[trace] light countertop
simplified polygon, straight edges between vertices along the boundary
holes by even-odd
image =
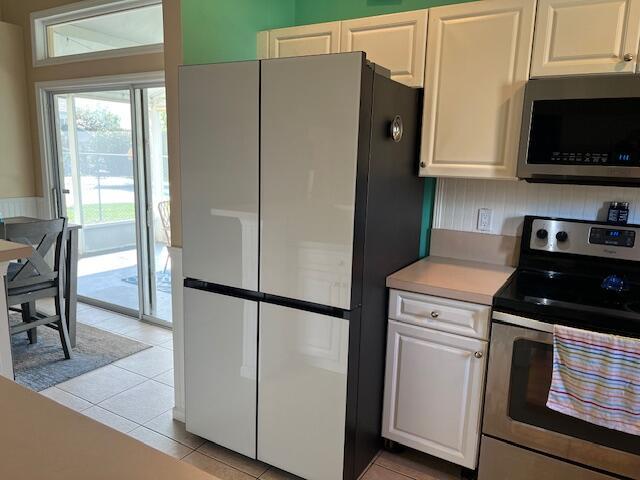
[[[11,242],[3,240],[0,240],[0,262],[6,262],[14,260],[21,258],[25,258],[31,255],[32,251],[32,247],[27,245]]]
[[[431,256],[421,260],[387,277],[387,286],[391,288],[487,305],[492,305],[493,297],[505,283],[515,269],[513,267],[441,257],[435,257]]]
[[[4,378],[0,377],[0,479],[88,480],[216,480],[216,478],[188,464],[175,459],[140,442]]]

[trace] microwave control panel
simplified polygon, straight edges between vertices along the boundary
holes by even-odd
[[[640,158],[636,158],[633,154],[625,152],[612,154],[601,152],[567,152],[553,151],[549,157],[549,164],[572,165],[600,165],[623,166],[631,166],[640,167]]]

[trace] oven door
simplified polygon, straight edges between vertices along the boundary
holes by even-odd
[[[553,347],[552,325],[532,320],[496,312],[493,320],[512,321],[527,327],[494,322],[492,328],[483,427],[483,433],[564,459],[635,479],[640,479],[640,437],[598,426],[560,413],[547,408],[546,403],[552,377]]]

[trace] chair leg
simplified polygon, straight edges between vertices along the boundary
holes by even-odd
[[[23,322],[27,323],[31,323],[33,320],[33,314],[34,316],[36,311],[35,306],[35,302],[29,302],[21,305],[22,311],[22,316]],[[26,331],[31,345],[37,343],[37,327]]]
[[[169,252],[167,247],[167,256],[165,262],[164,268],[163,270],[163,274],[167,274],[166,273],[170,259],[170,257]]]
[[[58,315],[60,319],[56,324],[58,328],[58,330],[64,353],[65,359],[72,359],[72,352],[66,321],[64,317],[64,311],[62,307],[62,295],[60,294],[54,298],[56,315]]]
[[[57,324],[64,353],[65,359],[72,359],[72,351],[70,343],[66,321],[63,319],[59,321],[58,320]]]

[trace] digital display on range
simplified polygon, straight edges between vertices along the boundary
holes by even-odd
[[[590,232],[589,239],[589,243],[594,244],[607,245],[631,248],[635,245],[635,240],[636,232],[632,230],[619,229],[599,228],[593,227]]]

